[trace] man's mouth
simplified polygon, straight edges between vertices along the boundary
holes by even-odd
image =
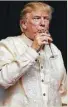
[[[38,33],[46,33],[44,32],[48,33],[50,31],[43,29],[39,30],[38,29]]]

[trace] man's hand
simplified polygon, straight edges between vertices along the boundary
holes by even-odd
[[[46,33],[38,33],[35,37],[34,42],[33,40],[32,48],[36,50],[38,52],[44,45],[48,44],[53,41],[49,33],[48,34]]]

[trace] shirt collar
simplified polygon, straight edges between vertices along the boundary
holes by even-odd
[[[22,34],[21,37],[25,43],[29,46],[31,46],[33,42],[33,41],[28,38],[25,34]]]

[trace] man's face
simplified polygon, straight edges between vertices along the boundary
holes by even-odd
[[[43,11],[34,11],[30,13],[27,13],[26,18],[27,18],[25,24],[26,22],[25,26],[26,24],[26,33],[27,35],[30,39],[34,40],[34,37],[39,33],[43,33],[49,30],[49,22],[50,18],[49,20],[49,14]]]

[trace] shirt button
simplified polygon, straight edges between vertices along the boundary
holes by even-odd
[[[41,81],[44,82],[43,78]]]
[[[44,96],[47,94],[43,93],[43,97]]]
[[[40,53],[39,54],[40,56]]]
[[[37,62],[37,59],[34,60]]]
[[[43,69],[43,66],[41,66],[41,69]]]

